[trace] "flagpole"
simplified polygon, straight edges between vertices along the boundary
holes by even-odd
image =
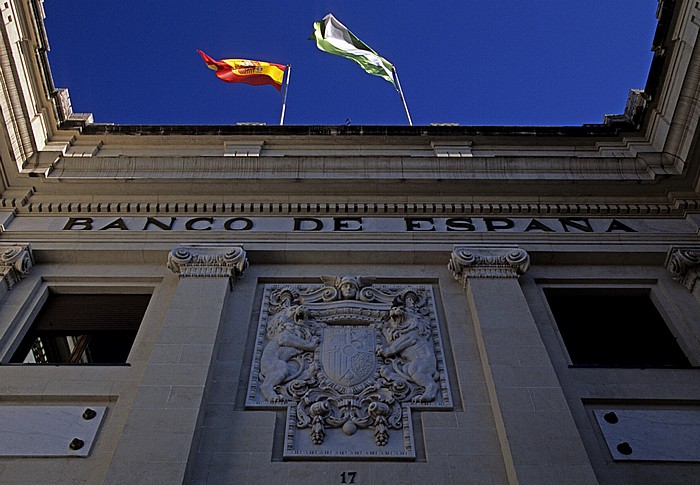
[[[284,94],[280,121],[280,125],[283,125],[284,121],[286,105],[287,93],[288,91],[289,81],[291,73],[291,65],[287,65],[287,74]]]
[[[405,99],[401,86],[396,68],[392,66],[393,70],[396,80],[399,93],[404,106],[407,118],[410,126],[414,126],[413,125],[411,118]]]

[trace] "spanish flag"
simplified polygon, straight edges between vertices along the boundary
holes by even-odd
[[[261,85],[269,84],[280,91],[282,84],[285,70],[287,66],[283,65],[252,60],[240,59],[225,59],[217,61],[210,57],[201,50],[197,50],[209,68],[215,71],[218,78],[225,82],[238,82],[256,86]]]

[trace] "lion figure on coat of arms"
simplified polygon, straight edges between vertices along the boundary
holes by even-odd
[[[275,389],[275,387],[298,377],[303,373],[304,369],[302,361],[294,358],[306,352],[314,350],[320,343],[319,337],[313,336],[311,331],[303,325],[308,316],[308,312],[303,305],[294,305],[284,308],[273,316],[266,328],[266,337],[268,341],[262,353],[260,364],[260,374],[263,379],[260,388],[263,395],[268,401],[275,402],[285,399]]]
[[[401,365],[394,362],[395,372],[385,367],[384,372],[391,380],[402,379],[402,374],[414,383],[423,388],[423,392],[413,399],[417,402],[429,402],[434,401],[439,390],[437,364],[430,328],[411,306],[399,305],[391,308],[387,319],[382,326],[382,333],[389,345],[385,347],[379,345],[376,350],[377,355],[385,358],[398,357],[405,362]]]

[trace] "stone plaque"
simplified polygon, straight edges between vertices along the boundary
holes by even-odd
[[[602,409],[593,412],[614,461],[661,461],[700,462],[700,443],[697,438],[700,433],[700,408],[673,409],[655,408],[651,407],[647,409]]]
[[[1,405],[0,410],[0,456],[55,457],[87,457],[95,441],[107,408],[103,406],[79,406]]]
[[[362,458],[415,459],[411,412],[416,409],[453,409],[437,315],[431,287],[427,285],[375,284],[371,278],[344,276],[340,277],[322,277],[323,284],[266,285],[246,401],[247,408],[287,408],[284,457],[288,459],[343,459]]]

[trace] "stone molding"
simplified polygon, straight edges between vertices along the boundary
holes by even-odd
[[[0,245],[0,276],[6,288],[10,290],[22,279],[27,276],[29,271],[33,265],[33,255],[29,244],[17,244],[15,245]]]
[[[169,253],[167,267],[180,277],[224,277],[230,279],[231,284],[242,275],[248,265],[245,251],[239,246],[216,246],[182,245],[175,248]]]
[[[480,278],[517,278],[528,270],[530,263],[528,252],[514,246],[510,247],[480,247],[455,245],[448,266],[457,280],[465,284],[467,279]]]
[[[339,215],[379,215],[388,214],[413,216],[420,213],[435,217],[458,217],[462,216],[485,217],[540,217],[545,214],[552,216],[588,217],[623,216],[668,216],[685,217],[687,211],[700,209],[700,200],[678,198],[667,204],[653,203],[636,204],[628,203],[580,203],[563,200],[559,203],[521,203],[517,202],[501,203],[458,203],[446,202],[424,203],[420,202],[402,203],[388,203],[375,200],[362,203],[333,202],[313,203],[265,202],[205,202],[194,200],[186,202],[153,202],[146,199],[136,202],[132,196],[129,201],[109,202],[83,202],[75,200],[32,202],[33,190],[27,190],[22,195],[0,198],[0,207],[16,209],[18,214],[59,214],[82,216],[89,213],[102,215],[111,214],[122,216],[129,214],[145,216],[177,216],[194,212],[210,215],[229,214],[247,216],[263,214],[289,214],[315,217]]]
[[[573,178],[584,178],[589,180],[624,181],[656,180],[658,175],[654,169],[640,170],[640,162],[646,167],[660,163],[649,154],[639,158],[626,153],[613,157],[592,152],[589,156],[574,154],[563,154],[543,150],[537,157],[530,153],[526,156],[513,154],[481,155],[473,146],[471,155],[448,156],[422,157],[398,156],[391,154],[372,157],[357,155],[350,150],[344,155],[298,156],[294,155],[253,157],[265,163],[256,164],[254,169],[248,164],[231,164],[230,156],[208,156],[204,164],[198,156],[130,156],[70,157],[60,156],[55,170],[45,173],[47,178],[61,180],[105,180],[105,173],[111,174],[111,180],[126,179],[191,180],[195,174],[199,180],[315,180],[322,174],[326,178],[336,178],[363,183],[391,180],[433,181],[445,179],[448,173],[450,181],[480,181],[492,183],[498,180],[517,180],[525,182],[542,179],[567,181]],[[663,174],[676,172],[670,167],[662,170]],[[358,163],[367,166],[365,170],[357,171]],[[107,145],[112,140],[104,140],[103,150],[107,152]],[[652,149],[644,145],[638,149],[642,152]],[[433,163],[425,163],[432,158]]]
[[[671,274],[673,279],[687,288],[689,292],[692,292],[700,275],[700,247],[695,247],[691,248],[672,248],[669,252],[666,261],[666,268]]]

